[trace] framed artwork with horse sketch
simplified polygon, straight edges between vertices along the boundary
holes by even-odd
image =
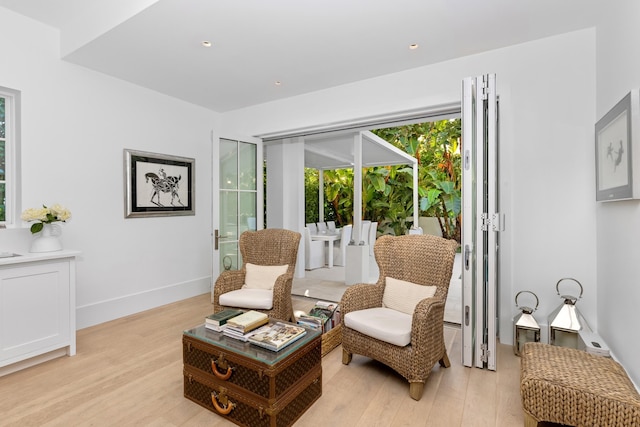
[[[195,159],[183,157],[125,149],[124,154],[125,190],[125,218],[140,217],[187,215],[195,215]]]

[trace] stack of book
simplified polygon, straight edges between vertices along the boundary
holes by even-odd
[[[240,315],[226,321],[226,326],[223,330],[224,335],[246,342],[250,335],[262,326],[267,324],[269,320],[268,316],[265,314],[254,310],[250,310]]]
[[[340,314],[337,303],[324,301],[317,301],[314,307],[309,312],[309,314],[303,314],[298,317],[298,323],[305,326],[309,326],[314,328],[321,329],[324,334],[340,323]]]
[[[294,342],[302,337],[306,334],[305,328],[295,325],[281,322],[277,322],[272,324],[264,326],[257,332],[249,336],[248,341],[252,344],[274,351],[278,351]]]
[[[237,316],[241,315],[244,311],[237,309],[226,309],[219,312],[206,317],[205,320],[205,327],[214,331],[221,332],[226,326],[227,321]]]
[[[324,319],[306,314],[302,314],[298,315],[297,319],[297,323],[301,325],[309,327],[315,329],[322,329],[324,325],[325,321]]]

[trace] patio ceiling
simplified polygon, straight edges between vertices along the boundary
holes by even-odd
[[[362,133],[362,167],[368,167],[406,164],[411,165],[416,164],[416,159],[408,154],[368,131],[351,131],[338,133],[304,136],[305,166],[309,168],[322,169],[335,169],[352,168],[356,161],[354,157],[354,137]]]
[[[418,200],[417,159],[377,136],[369,131],[357,131],[353,130],[327,134],[304,135],[305,167],[322,170],[335,169],[354,168],[354,165],[360,165],[364,168],[376,166],[409,165],[413,170],[413,224],[418,224]],[[362,174],[356,169],[354,173],[354,193],[353,238],[357,241],[361,241],[362,205]],[[324,221],[324,192],[319,190],[319,220]],[[361,139],[361,150],[356,150],[356,142]],[[361,151],[361,159],[356,159],[354,153]],[[320,185],[323,186],[322,174],[320,174]]]

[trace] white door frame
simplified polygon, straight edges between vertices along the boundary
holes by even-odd
[[[219,250],[215,250],[215,231],[220,229],[220,200],[219,196],[220,192],[220,155],[219,151],[220,143],[220,139],[232,140],[255,144],[256,146],[256,169],[258,172],[258,176],[262,176],[263,160],[263,144],[262,139],[254,137],[244,136],[215,135],[213,131],[211,135],[212,153],[212,204],[211,208],[212,218],[211,241],[212,255],[212,287],[220,273]],[[256,219],[256,229],[261,230],[264,226],[264,194],[264,189],[261,181],[257,186],[256,205],[257,218]]]

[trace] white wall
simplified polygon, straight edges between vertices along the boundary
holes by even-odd
[[[638,242],[640,235],[640,200],[603,203],[596,203],[597,224],[598,316],[598,330],[617,357],[627,369],[636,385],[640,384],[640,337],[637,331],[637,312],[640,299],[640,271],[637,264],[640,259],[640,246]],[[636,22],[640,13],[640,3],[633,0],[615,0],[602,7],[602,21],[597,28],[597,106],[596,122],[600,118],[632,89],[640,87],[640,56],[636,53],[640,39],[640,28]],[[639,136],[635,134],[633,149],[639,149]]]
[[[72,211],[73,217],[63,228],[64,248],[82,250],[77,267],[78,328],[80,328],[209,291],[211,279],[211,183],[211,131],[218,117],[212,112],[62,61],[59,57],[59,32],[0,7],[0,38],[4,39],[0,85],[22,91],[22,208],[60,202]],[[123,148],[125,148],[196,158],[196,216],[124,219]],[[22,230],[0,230],[0,249],[28,248],[29,231]]]
[[[500,201],[506,217],[506,229],[500,236],[501,263],[500,267],[501,293],[500,323],[502,343],[511,343],[512,318],[516,313],[513,297],[520,290],[533,290],[541,300],[537,318],[546,323],[546,316],[563,301],[555,293],[555,282],[566,276],[577,278],[586,289],[578,307],[592,326],[597,324],[596,300],[594,175],[592,139],[595,105],[595,29],[572,33],[355,83],[223,114],[225,125],[242,133],[256,135],[458,101],[463,77],[496,72],[500,99]],[[565,293],[578,293],[567,288]]]
[[[266,206],[267,228],[282,228],[296,231],[302,234],[304,230],[305,197],[304,178],[304,142],[302,138],[284,140],[266,147],[266,167],[268,172]],[[300,240],[294,277],[304,277],[305,265],[304,235]]]

